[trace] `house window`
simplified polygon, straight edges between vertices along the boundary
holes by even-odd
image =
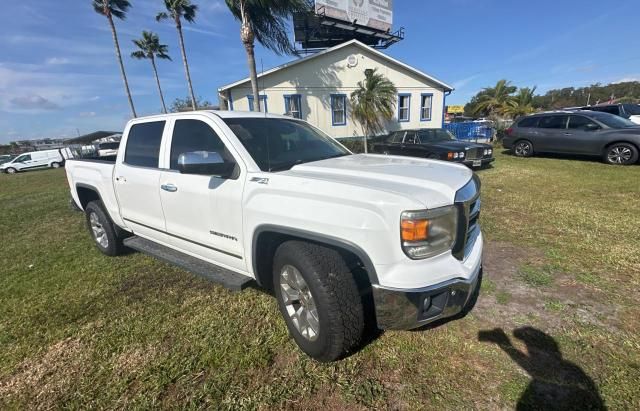
[[[421,94],[421,107],[420,116],[421,114],[420,121],[430,121],[432,116],[432,110],[433,94]]]
[[[285,114],[300,119],[302,118],[301,105],[301,95],[284,95],[285,109]]]
[[[398,94],[398,122],[408,122],[410,119],[410,102],[411,94]]]
[[[260,100],[260,104],[262,112],[266,113],[268,112],[267,105],[267,96],[265,95],[260,95],[259,98]],[[254,96],[252,95],[248,95],[249,109],[250,111],[254,111]]]
[[[346,95],[342,94],[338,94],[334,95],[331,95],[332,122],[332,125],[335,126],[346,125]]]

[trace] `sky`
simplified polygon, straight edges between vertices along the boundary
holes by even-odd
[[[504,77],[518,86],[536,86],[539,93],[554,88],[636,80],[640,80],[639,25],[637,21],[637,0],[604,1],[600,0],[512,0],[394,0],[394,28],[405,27],[405,39],[384,52],[453,86],[455,90],[447,99],[447,104],[464,104],[477,92]],[[99,130],[121,131],[130,115],[107,20],[93,11],[90,0],[21,0],[0,12],[0,144],[19,139],[71,137]],[[247,77],[246,56],[239,37],[239,23],[234,20],[222,0],[193,0],[200,7],[195,24],[185,24],[185,42],[196,95],[217,104],[217,87]],[[167,103],[188,94],[175,28],[169,21],[157,23],[153,17],[163,8],[163,0],[130,0],[132,6],[126,20],[116,22],[125,65],[138,115],[158,114],[161,107],[150,63],[128,57],[134,49],[131,39],[140,38],[142,30],[150,30],[159,34],[162,43],[167,44],[173,61],[159,61],[158,68]],[[258,71],[292,60],[292,56],[279,56],[257,45]]]

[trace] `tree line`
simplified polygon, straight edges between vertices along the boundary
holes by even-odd
[[[536,87],[528,87],[518,88],[505,78],[497,82],[495,86],[482,89],[464,107],[465,115],[473,117],[513,118],[539,111],[550,110],[599,104],[610,102],[621,103],[640,103],[640,82],[634,81],[608,84],[604,85],[597,83],[590,86],[578,88],[570,87],[549,90],[544,94],[535,94]]]
[[[295,52],[293,44],[290,42],[287,31],[287,21],[293,14],[310,11],[311,3],[307,0],[224,0],[227,7],[236,20],[241,22],[240,37],[246,52],[254,100],[254,110],[261,111],[257,82],[257,74],[254,49],[256,41],[277,54],[291,54]],[[188,99],[174,102],[174,106],[190,105],[192,110],[198,109],[198,100],[195,96],[189,68],[182,27],[184,22],[191,24],[196,20],[198,6],[189,0],[158,0],[160,5],[165,7],[155,16],[158,22],[168,20],[175,25],[178,37],[188,90]],[[111,31],[118,63],[125,90],[133,117],[137,115],[130,89],[122,56],[114,18],[118,20],[124,20],[132,6],[130,0],[91,0],[95,12],[106,17]],[[156,63],[157,59],[171,60],[167,45],[161,43],[158,35],[150,31],[143,31],[140,39],[132,40],[138,49],[131,54],[132,58],[150,60],[163,111],[167,111]]]

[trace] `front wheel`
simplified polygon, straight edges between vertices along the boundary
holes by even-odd
[[[604,158],[605,162],[609,164],[620,165],[627,165],[634,164],[638,159],[638,151],[635,146],[628,143],[617,143],[608,147],[605,154]]]
[[[329,362],[340,358],[359,345],[364,331],[364,312],[358,288],[350,270],[338,252],[329,248],[301,241],[287,241],[278,248],[274,257],[273,271],[275,292],[279,307],[290,333],[301,350],[311,357],[322,362]]]
[[[527,140],[518,140],[514,145],[514,154],[519,157],[529,157],[533,155],[533,146],[531,142]]]
[[[61,164],[57,162],[53,162],[51,165],[51,168],[56,169],[60,168]]]
[[[18,171],[15,169],[16,168],[10,167],[5,170],[7,174],[14,174]]]

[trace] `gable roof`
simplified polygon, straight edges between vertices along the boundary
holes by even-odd
[[[313,59],[322,55],[328,54],[334,51],[353,45],[358,47],[383,59],[393,63],[423,78],[440,86],[446,91],[454,91],[453,87],[413,67],[399,61],[375,49],[370,47],[359,41],[354,39],[349,41],[297,60],[292,61],[273,68],[258,74],[258,78],[264,77],[276,72]],[[217,89],[221,92],[250,81],[249,77],[223,86]]]

